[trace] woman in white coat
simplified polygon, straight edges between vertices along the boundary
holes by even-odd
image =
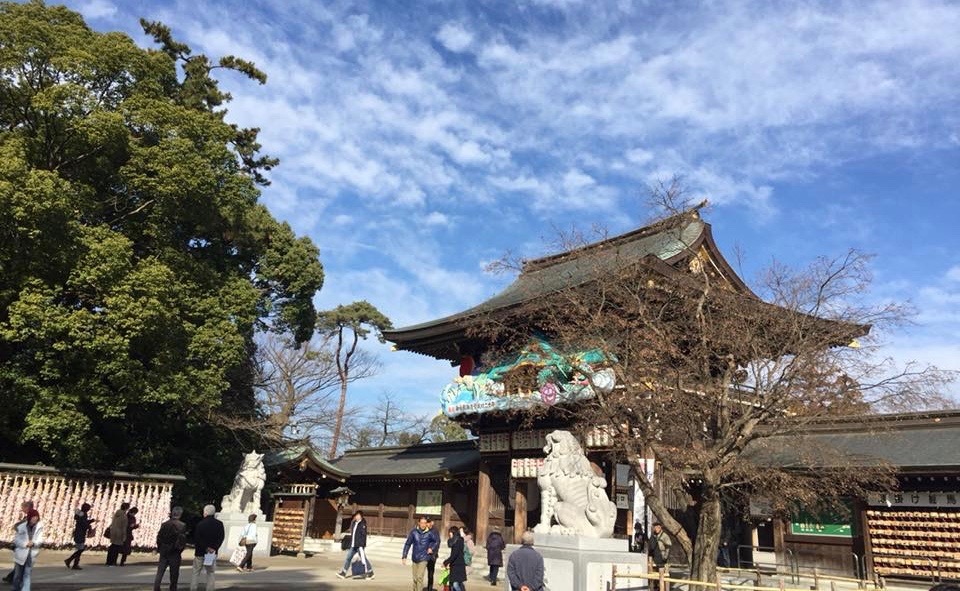
[[[13,583],[13,591],[30,591],[32,569],[43,542],[43,526],[40,522],[40,516],[37,510],[31,509],[27,514],[27,519],[16,527],[14,541],[14,551],[15,569]]]

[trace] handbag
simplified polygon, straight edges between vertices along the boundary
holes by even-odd
[[[246,555],[246,549],[242,547],[238,547],[234,549],[229,560],[230,564],[239,567],[242,562],[243,562]]]
[[[246,537],[241,537],[239,541],[239,546],[245,546],[247,542],[246,539]]]
[[[103,535],[103,536],[109,538],[110,536],[110,527],[108,527],[104,530]]]
[[[86,534],[86,538],[93,538],[95,535],[95,529],[91,527],[89,529],[88,527]]]

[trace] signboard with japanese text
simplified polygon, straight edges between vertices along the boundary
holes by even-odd
[[[442,490],[417,490],[417,496],[416,511],[418,515],[440,515],[442,508]]]
[[[852,508],[847,502],[848,510],[845,514],[831,511],[826,511],[815,513],[802,509],[796,511],[790,523],[790,533],[794,535],[834,537],[851,538],[852,534],[851,520],[852,516]]]
[[[868,497],[867,502],[870,506],[893,507],[927,507],[950,508],[960,508],[960,492],[952,491],[945,492],[941,491],[931,492],[903,492],[881,493],[871,493]]]

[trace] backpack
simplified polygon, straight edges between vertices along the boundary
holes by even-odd
[[[464,545],[463,553],[464,561],[465,565],[470,566],[472,562],[472,558],[473,556],[468,547]]]

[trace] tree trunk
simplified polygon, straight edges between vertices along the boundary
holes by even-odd
[[[693,552],[692,569],[692,579],[707,582],[715,582],[717,574],[717,561],[721,531],[721,505],[717,488],[705,486],[701,502],[696,537],[696,541]]]
[[[329,454],[329,460],[336,457],[345,409],[347,390],[347,380],[345,376],[341,376],[340,392],[340,396],[335,425],[332,437],[331,448]]]
[[[652,485],[646,478],[644,466],[632,462],[634,474],[646,501],[646,504],[673,540],[679,544],[688,558],[692,556],[692,544],[690,539],[680,523],[670,514],[668,509],[657,494]]]

